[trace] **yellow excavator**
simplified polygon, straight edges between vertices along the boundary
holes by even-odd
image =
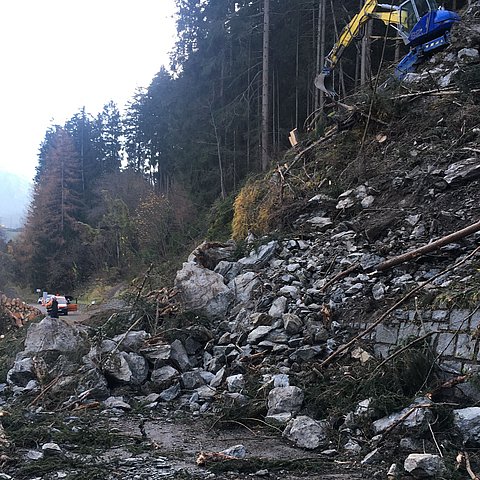
[[[407,73],[414,71],[415,67],[428,55],[448,44],[451,29],[454,23],[460,20],[459,15],[454,12],[439,8],[435,0],[407,0],[397,5],[381,4],[375,0],[367,0],[362,8],[343,29],[338,40],[326,57],[322,71],[315,79],[315,86],[332,98],[339,98],[333,87],[333,72],[345,50],[359,34],[361,29],[369,19],[378,19],[388,26],[392,26],[410,49],[409,53],[400,61],[395,70],[394,75],[398,80],[402,80]]]

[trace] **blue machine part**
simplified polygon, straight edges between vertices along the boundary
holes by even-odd
[[[400,61],[395,70],[394,75],[398,80],[402,80],[407,73],[415,71],[416,65],[422,61],[422,57],[429,53],[437,50],[449,44],[450,30],[455,22],[460,21],[460,16],[456,13],[451,11],[439,9],[428,13],[421,17],[412,29],[409,35],[407,44],[411,47],[410,52]]]
[[[438,9],[440,10],[432,11],[421,17],[412,29],[408,37],[408,44],[412,47],[423,44],[441,37],[444,37],[446,33],[450,31],[455,22],[460,21],[460,16],[456,13],[451,11]]]

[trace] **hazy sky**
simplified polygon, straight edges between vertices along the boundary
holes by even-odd
[[[0,170],[24,174],[30,177],[34,175],[38,149],[48,127],[54,122],[62,124],[84,105],[88,113],[97,114],[111,99],[121,107],[134,95],[136,87],[147,87],[162,65],[168,65],[168,54],[175,42],[174,0],[1,0],[0,5],[0,63],[2,72],[0,76]]]

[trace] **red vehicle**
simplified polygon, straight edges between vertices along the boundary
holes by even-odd
[[[58,296],[52,295],[48,300],[46,304],[47,312],[49,314],[51,313],[51,309],[52,303],[53,298],[56,298],[58,305],[58,314],[61,315],[68,315],[68,304],[67,299],[63,296]]]

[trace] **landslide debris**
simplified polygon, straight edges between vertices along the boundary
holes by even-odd
[[[452,46],[435,56],[395,92],[370,95],[365,102],[369,107],[345,131],[334,125],[322,141],[309,140],[262,180],[250,183],[237,199],[234,226],[237,242],[205,242],[194,251],[177,274],[174,289],[150,290],[140,280],[128,308],[108,316],[104,326],[70,325],[62,320],[46,318],[28,327],[27,336],[0,389],[3,428],[0,438],[5,475],[17,478],[158,478],[162,477],[191,478],[223,478],[298,478],[407,478],[411,475],[455,480],[480,470],[480,460],[476,453],[480,440],[477,377],[480,272],[479,257],[480,233],[474,232],[427,254],[380,271],[375,268],[384,261],[426,245],[480,220],[480,123],[478,95],[480,32],[478,25],[480,5],[475,1],[454,31]],[[357,336],[398,303],[382,325],[383,341],[390,335],[389,322],[407,326],[387,351],[378,347],[380,334]],[[354,338],[358,340],[327,364],[323,362]],[[469,355],[460,362],[454,357],[463,349]],[[457,331],[438,330],[440,325],[457,326]],[[80,458],[89,460],[88,472],[78,462]],[[203,467],[195,466],[200,454],[205,461]]]

